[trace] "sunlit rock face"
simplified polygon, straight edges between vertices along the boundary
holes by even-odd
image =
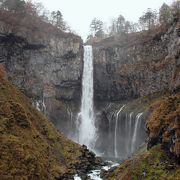
[[[72,34],[62,34],[58,36],[51,35],[47,38],[45,42],[39,41],[39,45],[37,38],[36,41],[31,40],[30,43],[26,39],[12,34],[8,35],[0,35],[0,61],[5,64],[5,66],[8,72],[8,77],[11,82],[16,85],[28,96],[33,100],[34,104],[38,107],[37,102],[43,102],[43,106],[47,107],[45,113],[56,125],[62,131],[68,135],[71,130],[73,124],[71,120],[73,115],[75,116],[79,110],[81,93],[81,83],[83,62],[82,60],[83,52],[82,41],[79,37]]]
[[[107,100],[114,101],[126,99],[130,99],[138,97],[147,95],[152,93],[166,89],[176,89],[180,85],[179,62],[180,64],[179,55],[179,23],[175,22],[169,29],[164,32],[154,34],[150,36],[148,34],[143,37],[140,35],[135,34],[127,35],[126,37],[122,38],[119,37],[106,39],[94,44],[93,43],[94,57],[94,76],[95,98],[98,101],[102,101]]]

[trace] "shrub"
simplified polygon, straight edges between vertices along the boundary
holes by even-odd
[[[4,66],[0,64],[0,78],[4,78],[6,75],[6,71]]]

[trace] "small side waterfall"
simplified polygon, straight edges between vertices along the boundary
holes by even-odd
[[[134,131],[132,139],[131,148],[131,153],[133,153],[136,147],[135,145],[138,133],[138,130],[141,123],[140,121],[141,119],[141,115],[142,117],[143,113],[138,113],[136,117],[135,126],[134,127]]]
[[[42,112],[45,113],[46,112],[46,108],[45,104],[44,99],[42,100],[37,100],[31,104],[37,109],[37,110]]]
[[[96,135],[95,136],[96,132],[94,121],[94,115],[93,92],[93,61],[92,46],[84,46],[84,67],[83,71],[82,90],[81,109],[79,115],[78,114],[79,122],[79,135],[78,133],[79,139],[78,137],[79,141],[80,144],[84,144],[88,146],[88,148],[93,149],[93,144],[95,143]]]
[[[115,126],[115,131],[114,144],[114,148],[115,158],[119,157],[118,156],[117,149],[117,133],[118,121],[119,115],[120,113],[123,109],[125,105],[123,105],[117,113],[116,117]]]
[[[98,124],[97,129],[98,127],[97,136],[98,138],[96,143],[96,147],[97,149],[102,155],[105,158],[113,160],[122,160],[126,159],[132,155],[137,149],[145,140],[146,136],[145,127],[145,120],[148,115],[146,111],[142,113],[143,109],[141,112],[136,109],[130,109],[130,108],[129,104],[123,105],[121,104],[111,103],[105,106],[104,105],[104,110],[100,116],[97,116]]]

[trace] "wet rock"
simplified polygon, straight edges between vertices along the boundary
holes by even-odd
[[[118,167],[114,167],[110,168],[107,172],[106,170],[101,171],[101,173],[100,177],[104,179],[105,179],[111,175],[117,168]]]
[[[88,179],[88,178],[87,174],[92,170],[97,169],[103,166],[104,164],[103,160],[99,157],[96,157],[95,153],[92,152],[88,150],[87,146],[83,145],[82,148],[81,153],[83,154],[79,157],[80,163],[75,166],[75,168],[77,172],[78,175],[84,180],[84,179]]]

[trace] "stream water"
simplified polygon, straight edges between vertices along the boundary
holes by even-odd
[[[104,166],[100,169],[92,170],[88,175],[88,177],[92,180],[104,180],[100,177],[101,175],[101,171],[105,171],[103,170],[107,171],[112,168],[115,167],[116,167],[120,164],[118,163],[117,163],[109,161],[108,164],[110,165]],[[74,180],[82,180],[81,177],[80,177],[77,175],[75,175],[74,178]]]

